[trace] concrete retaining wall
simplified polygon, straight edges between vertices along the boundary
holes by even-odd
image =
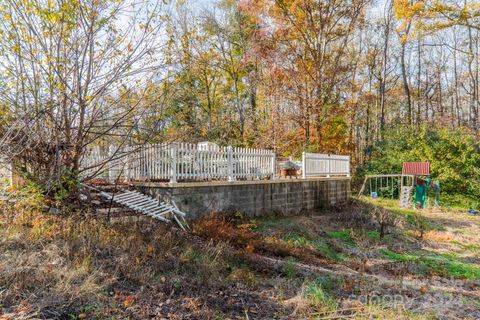
[[[166,198],[173,199],[179,208],[193,218],[213,212],[237,211],[253,216],[276,212],[284,214],[296,214],[302,212],[326,207],[346,201],[350,190],[350,178],[342,177],[334,177],[330,178],[320,178],[280,180],[221,182],[183,183],[176,184],[142,183],[135,184],[141,191],[157,198]]]

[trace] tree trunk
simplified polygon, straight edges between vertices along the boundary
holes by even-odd
[[[401,51],[400,55],[401,63],[401,69],[403,84],[404,90],[406,97],[406,102],[407,122],[407,126],[411,127],[412,125],[412,107],[410,90],[408,82],[405,59],[405,55],[406,43],[402,40],[401,47]]]

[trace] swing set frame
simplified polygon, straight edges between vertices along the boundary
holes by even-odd
[[[388,186],[389,178],[392,183],[391,185],[392,191],[392,199],[394,195],[393,191],[394,187],[393,179],[400,179],[399,188],[399,198],[400,196],[400,190],[404,187],[413,187],[414,183],[415,176],[408,174],[379,174],[377,175],[366,175],[363,182],[362,186],[358,194],[359,197],[364,193],[368,182],[370,192],[372,192],[372,185],[375,185],[375,190],[378,194],[378,189],[379,185],[378,181],[380,178],[380,188],[383,188],[382,183],[385,178],[386,180],[386,186]],[[375,179],[375,184],[372,183],[373,179]]]
[[[368,181],[369,183],[369,189],[372,197],[373,193],[372,182],[375,178],[375,192],[378,196],[378,179],[380,179],[380,189],[384,178],[388,182],[385,184],[389,187],[388,183],[390,178],[392,182],[391,186],[392,192],[391,199],[395,198],[394,191],[394,184],[393,179],[400,179],[400,182],[397,184],[398,188],[398,196],[400,200],[400,205],[406,207],[411,200],[411,193],[414,188],[418,176],[430,176],[430,162],[403,162],[401,174],[388,174],[366,175],[358,196],[361,196],[365,191]]]

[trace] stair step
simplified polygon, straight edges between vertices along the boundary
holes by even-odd
[[[113,207],[111,208],[97,208],[96,210],[97,214],[106,214],[109,212],[115,214],[119,213],[123,213],[134,212],[131,210],[127,209],[124,207]]]
[[[124,190],[120,190],[111,186],[103,186],[99,189],[88,186],[87,187],[96,191],[92,196],[92,203],[101,208],[96,209],[97,213],[109,213],[119,214],[131,212],[135,212],[165,222],[170,222],[170,219],[174,219],[182,229],[185,229],[184,224],[186,225],[185,218],[186,214],[180,211],[175,205],[160,201],[148,195],[136,191]],[[179,217],[183,222],[185,223],[180,223]],[[111,191],[115,191],[113,195]]]

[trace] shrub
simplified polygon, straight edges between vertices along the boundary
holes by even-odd
[[[471,133],[464,129],[428,128],[424,126],[421,130],[407,131],[403,129],[387,131],[385,135],[385,139],[367,150],[367,156],[369,160],[360,170],[361,175],[366,174],[378,174],[401,173],[403,161],[429,161],[431,165],[431,178],[440,181],[441,193],[451,195],[460,195],[475,199],[480,197],[480,144]]]

